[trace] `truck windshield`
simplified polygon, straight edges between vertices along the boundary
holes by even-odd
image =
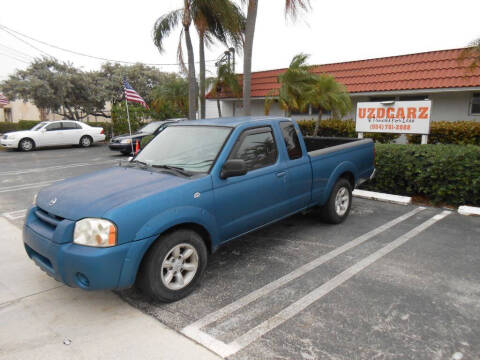
[[[197,126],[169,126],[152,140],[139,154],[135,159],[136,161],[148,164],[152,166],[163,166],[176,167],[191,172],[205,173],[209,171],[231,130],[229,127],[211,126]]]

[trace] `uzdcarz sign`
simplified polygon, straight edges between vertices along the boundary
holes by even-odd
[[[356,121],[356,132],[363,132],[400,133],[415,134],[429,134],[429,130],[431,109],[431,100],[423,100],[421,101],[402,101],[380,102],[362,102],[357,104]]]

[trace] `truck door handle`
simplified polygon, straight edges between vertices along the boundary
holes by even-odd
[[[282,177],[286,175],[288,173],[285,171],[280,172],[276,173],[277,178],[278,177]]]

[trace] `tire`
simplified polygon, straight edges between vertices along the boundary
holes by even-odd
[[[86,148],[91,146],[93,142],[93,139],[89,136],[87,135],[83,135],[85,136],[82,136],[79,142],[80,146]]]
[[[351,208],[352,200],[352,187],[349,181],[344,178],[340,178],[335,184],[333,188],[329,198],[326,204],[322,207],[321,211],[323,220],[329,223],[334,224],[338,224],[342,222],[347,218]]]
[[[19,147],[19,150],[26,152],[33,150],[35,148],[35,144],[34,141],[28,138],[23,138],[25,139],[20,140],[18,147]]]
[[[180,300],[190,294],[200,282],[207,264],[207,248],[201,236],[194,231],[187,229],[180,229],[161,236],[157,239],[155,244],[150,248],[141,265],[137,279],[137,287],[145,294],[150,297],[162,302],[172,302]]]

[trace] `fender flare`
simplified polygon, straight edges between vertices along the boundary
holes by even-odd
[[[218,245],[218,234],[216,228],[216,221],[214,215],[207,211],[207,210],[196,207],[188,206],[184,206],[167,210],[153,217],[140,228],[136,234],[135,239],[138,240],[154,236],[158,236],[173,227],[183,224],[193,224],[203,227],[208,234],[212,252]]]
[[[354,178],[354,185],[357,183],[358,169],[355,164],[350,161],[344,161],[337,166],[333,171],[328,180],[321,202],[322,206],[327,201],[335,184],[341,176],[343,174],[347,172],[351,173]]]

